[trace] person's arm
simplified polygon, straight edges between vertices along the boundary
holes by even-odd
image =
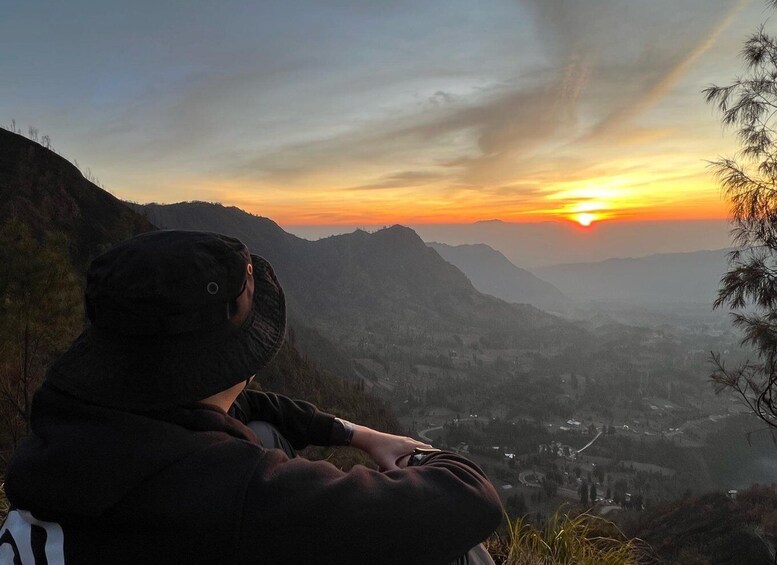
[[[266,392],[248,390],[242,392],[236,400],[230,412],[239,420],[245,424],[252,420],[259,420],[267,422],[276,427],[295,449],[301,449],[309,445],[316,445],[325,446],[330,444],[335,416],[318,410],[313,404],[299,400],[293,400],[282,395]]]
[[[423,465],[381,473],[358,465],[346,473],[323,461],[314,462],[299,458],[289,460],[279,450],[268,450],[261,455],[245,493],[242,522],[237,544],[237,562],[245,565],[280,562],[358,564],[368,563],[442,565],[464,553],[487,537],[498,525],[502,517],[502,509],[498,496],[490,482],[475,464],[456,454],[441,452],[428,456]]]
[[[407,456],[417,447],[432,447],[412,438],[384,433],[359,424],[354,424],[318,410],[315,406],[305,401],[293,400],[278,394],[250,390],[242,392],[234,404],[234,416],[244,423],[253,420],[262,420],[274,425],[296,450],[309,445],[331,446],[336,445],[350,445],[367,453],[382,470],[390,470],[405,466]]]
[[[352,424],[353,428],[353,433],[350,445],[366,452],[381,469],[385,471],[406,467],[408,458],[416,448],[431,448],[432,446],[409,437],[394,435],[378,431],[362,425]]]

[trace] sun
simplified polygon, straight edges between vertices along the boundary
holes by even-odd
[[[590,213],[579,213],[574,216],[574,218],[581,226],[588,227],[595,221],[597,220],[597,215]]]

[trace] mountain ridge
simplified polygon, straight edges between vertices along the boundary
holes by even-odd
[[[338,331],[346,323],[351,327],[372,330],[400,326],[406,328],[430,327],[456,329],[473,325],[503,331],[512,331],[529,341],[546,339],[557,341],[580,330],[571,324],[531,306],[510,304],[479,292],[462,272],[426,245],[413,229],[397,225],[370,233],[361,230],[311,241],[289,234],[272,221],[232,207],[199,202],[164,205],[149,205],[149,217],[163,228],[196,229],[215,229],[241,238],[253,252],[262,255],[272,263],[287,293],[293,314],[317,322],[319,329]],[[206,222],[201,221],[200,214],[212,214]],[[537,331],[544,327],[556,329],[552,332]],[[137,211],[145,207],[136,204]]]
[[[556,286],[570,297],[582,300],[593,300],[605,302],[658,303],[712,303],[716,296],[719,281],[728,268],[727,255],[731,248],[670,253],[659,253],[636,257],[613,258],[592,262],[565,263],[534,269],[535,273]]]
[[[464,272],[476,288],[482,292],[495,296],[509,302],[530,304],[542,308],[556,309],[564,306],[569,301],[564,294],[554,286],[536,276],[529,271],[521,268],[512,263],[502,253],[483,243],[452,246],[444,243],[428,242],[427,245],[434,249],[446,260]]]

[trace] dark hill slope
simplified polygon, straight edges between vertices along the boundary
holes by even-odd
[[[510,262],[503,254],[484,244],[469,244],[455,246],[433,242],[427,245],[434,249],[446,260],[461,270],[478,290],[510,302],[530,304],[542,308],[556,309],[563,306],[569,301],[558,288]]]
[[[48,231],[61,232],[68,238],[73,263],[79,271],[84,272],[90,260],[114,244],[136,234],[155,229],[149,221],[126,206],[123,202],[87,180],[74,165],[52,151],[20,135],[0,128],[0,223],[13,217],[25,223],[40,241]]]
[[[734,501],[721,492],[715,492],[667,503],[637,516],[633,524],[627,528],[627,534],[641,538],[649,543],[662,559],[670,563],[685,563],[719,565],[763,565],[774,563],[774,550],[777,539],[777,487],[755,485],[744,491],[740,491]]]
[[[200,229],[219,231],[241,238],[254,252],[264,256],[272,263],[286,289],[296,314],[327,328],[344,326],[376,329],[401,327],[431,328],[443,330],[472,326],[498,331],[505,331],[531,342],[554,341],[580,333],[578,329],[563,321],[528,305],[513,305],[478,292],[463,273],[440,257],[438,253],[427,247],[417,234],[409,228],[395,226],[372,233],[359,231],[311,242],[287,233],[271,220],[252,215],[233,207],[195,202],[163,206],[157,205],[137,206],[151,221],[163,228]]]

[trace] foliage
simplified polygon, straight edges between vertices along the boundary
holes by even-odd
[[[673,502],[663,504],[650,511],[633,515],[634,523],[624,527],[626,531],[647,541],[661,558],[673,563],[744,564],[774,563],[775,519],[777,515],[777,487],[756,485],[739,492],[733,500],[721,492],[714,492],[695,497],[690,496]]]
[[[508,516],[513,517],[522,516],[527,513],[528,507],[523,493],[519,493],[517,494],[513,494],[508,497],[505,502],[505,509]]]
[[[77,167],[69,163],[62,157],[40,145],[19,135],[0,128],[0,221],[17,220],[25,224],[34,238],[42,243],[48,239],[47,233],[55,231],[67,237],[68,254],[76,270],[83,275],[92,259],[117,243],[137,234],[155,229],[145,218],[134,212],[113,196],[87,180]]]
[[[82,324],[80,286],[69,261],[65,239],[51,234],[43,244],[36,241],[22,222],[8,221],[0,227],[0,262],[3,266],[0,276],[0,420],[3,424],[0,439],[0,456],[4,458],[29,429],[29,419],[32,396],[43,378],[46,367],[52,356],[60,352],[77,334]]]
[[[763,26],[746,41],[742,53],[747,69],[746,75],[725,86],[714,85],[704,90],[706,101],[720,110],[722,125],[736,129],[740,150],[734,157],[718,158],[711,165],[731,206],[732,232],[735,249],[729,254],[730,269],[722,278],[715,307],[727,306],[736,311],[732,314],[734,322],[744,333],[743,344],[753,345],[758,353],[758,359],[735,368],[727,368],[719,355],[713,355],[715,370],[712,377],[720,390],[730,389],[738,393],[751,409],[770,427],[777,428],[777,113],[777,39],[767,33]],[[777,2],[770,0],[769,6],[777,6]]]
[[[603,565],[612,564],[625,565],[651,563],[650,548],[639,539],[629,539],[611,522],[603,518],[585,513],[574,516],[557,511],[543,527],[537,527],[525,518],[508,519],[508,539],[493,538],[489,540],[488,547],[496,562],[505,565],[561,565],[574,564],[585,565],[592,564]]]

